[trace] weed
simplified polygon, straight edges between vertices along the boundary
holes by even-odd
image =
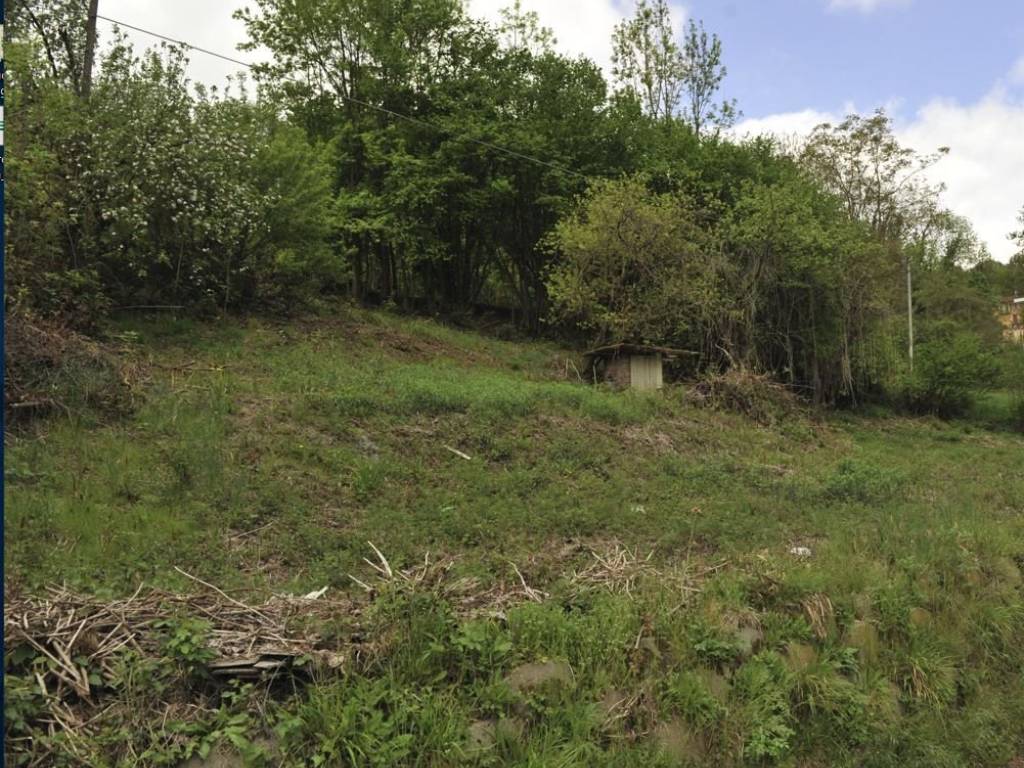
[[[5,488],[6,578],[19,589],[38,590],[51,581],[129,595],[141,580],[172,590],[196,588],[173,569],[176,565],[234,594],[304,593],[321,588],[369,604],[319,627],[324,647],[354,643],[351,664],[302,688],[226,688],[205,676],[207,625],[187,615],[159,627],[161,658],[118,655],[93,690],[114,708],[98,723],[86,757],[95,764],[176,765],[194,755],[230,749],[256,765],[553,765],[631,768],[680,764],[933,765],[1003,767],[1024,737],[1021,570],[1024,539],[1021,437],[1005,429],[1003,392],[989,393],[990,415],[952,424],[886,414],[838,414],[814,423],[797,407],[756,421],[727,408],[695,408],[676,387],[644,397],[565,380],[552,366],[553,345],[500,341],[418,320],[352,309],[337,327],[148,320],[123,328],[156,364],[146,396],[118,422],[52,419],[9,439]],[[8,648],[5,680],[9,751],[32,758],[28,739],[69,748],[39,720],[43,696],[32,671],[46,661],[26,649]],[[378,544],[396,570],[451,555],[454,590],[375,582],[371,599],[349,576],[372,582],[365,541]],[[638,576],[612,582],[593,577],[594,555],[623,549],[648,555]],[[545,669],[563,681],[532,691],[512,686],[521,667]],[[653,734],[678,727],[690,756],[668,756]],[[281,754],[257,745],[274,729]],[[471,728],[492,738],[468,751]],[[610,691],[619,706],[608,716],[601,705]],[[170,700],[183,705],[166,713],[155,704]],[[808,558],[789,555],[794,544],[808,548]],[[492,610],[484,596],[509,596]],[[529,597],[509,560],[535,592]]]
[[[867,503],[884,501],[896,495],[906,483],[906,477],[901,471],[894,469],[886,469],[852,459],[844,459],[825,483],[824,490],[827,497],[841,501]]]

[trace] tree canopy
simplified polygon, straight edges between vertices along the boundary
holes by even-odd
[[[473,18],[459,0],[260,0],[236,14],[249,32],[248,48],[269,50],[269,61],[255,68],[255,83],[236,82],[225,92],[193,85],[185,78],[184,51],[168,45],[137,53],[117,33],[104,42],[90,99],[81,97],[85,27],[81,2],[30,0],[12,8],[8,96],[11,103],[7,258],[9,302],[89,327],[116,306],[167,303],[211,311],[291,309],[328,292],[435,314],[486,306],[509,312],[524,332],[589,336],[591,341],[642,340],[692,347],[706,370],[746,366],[767,372],[825,402],[855,399],[895,386],[905,374],[906,313],[926,345],[950,323],[990,345],[999,338],[991,312],[996,296],[1023,291],[1024,228],[1013,235],[1023,251],[1008,266],[994,263],[967,221],[946,211],[926,171],[949,150],[920,155],[900,144],[884,112],[820,126],[794,151],[765,136],[740,142],[729,134],[738,106],[721,95],[727,73],[723,42],[697,19],[678,26],[666,0],[637,0],[633,14],[614,29],[611,83],[592,61],[559,53],[552,33],[515,1],[494,25]]]

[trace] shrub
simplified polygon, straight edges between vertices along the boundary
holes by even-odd
[[[1010,393],[1009,408],[1009,420],[1013,428],[1019,431],[1024,431],[1024,350],[1017,348],[1012,348],[1005,351],[1002,357],[1002,386]]]
[[[853,501],[865,503],[881,501],[890,498],[898,492],[904,484],[906,479],[903,473],[897,470],[880,468],[870,464],[851,459],[843,460],[825,483],[824,491],[827,497],[841,501]]]
[[[43,315],[72,318],[79,329],[90,330],[112,305],[181,304],[204,310],[258,306],[279,311],[295,309],[324,288],[336,287],[348,277],[344,259],[330,244],[335,222],[328,148],[309,144],[305,132],[283,121],[266,101],[187,87],[183,52],[174,47],[148,51],[139,58],[122,38],[116,38],[97,71],[94,89],[87,105],[45,78],[35,79],[27,74],[46,71],[38,51],[28,45],[15,46],[19,77],[11,86],[17,108],[13,129],[24,141],[9,169],[12,193],[6,215],[9,296]]]
[[[914,371],[904,377],[900,385],[900,397],[906,407],[914,412],[932,414],[945,419],[962,415],[972,403],[974,394],[990,385],[998,374],[995,358],[985,348],[981,339],[972,332],[942,333],[918,346]]]

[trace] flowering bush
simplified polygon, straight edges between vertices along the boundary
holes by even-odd
[[[88,325],[111,305],[169,303],[211,308],[240,307],[262,302],[284,306],[327,283],[344,279],[343,259],[329,247],[333,224],[331,178],[325,148],[309,145],[303,132],[281,120],[266,103],[248,98],[244,89],[237,95],[191,87],[185,78],[183,53],[170,45],[138,56],[120,40],[104,58],[88,102],[38,74],[32,63],[39,55],[29,43],[17,48],[12,90],[16,105],[11,131],[16,136],[10,175],[8,262],[11,294],[20,303]]]

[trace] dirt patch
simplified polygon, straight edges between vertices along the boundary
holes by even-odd
[[[628,426],[622,432],[623,437],[630,443],[647,447],[660,454],[676,452],[676,447],[671,436],[654,428],[647,427]]]

